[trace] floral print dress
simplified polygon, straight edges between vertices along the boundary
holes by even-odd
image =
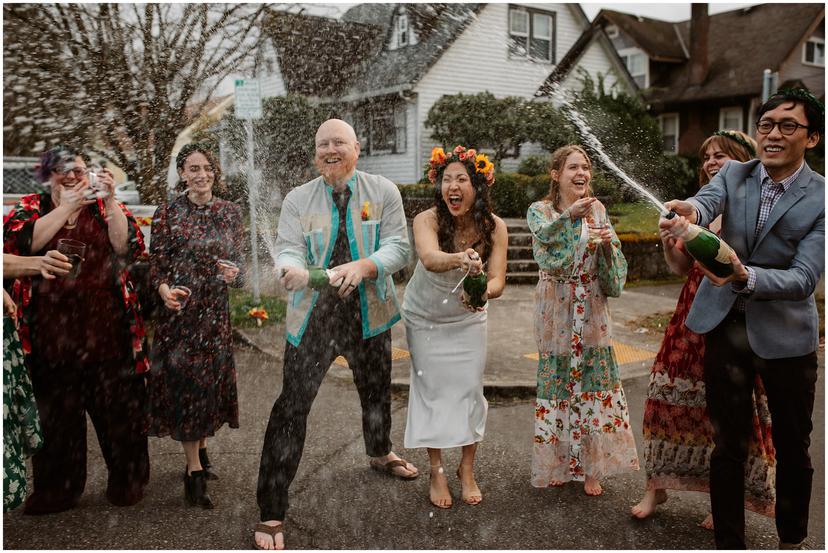
[[[22,503],[27,494],[26,465],[25,458],[37,452],[43,446],[43,438],[31,381],[24,363],[24,354],[15,324],[11,317],[4,316],[3,327],[3,498],[4,512],[14,509]]]
[[[567,210],[560,214],[550,202],[541,201],[530,205],[527,218],[533,237],[533,254],[540,267],[540,276],[535,297],[535,336],[539,351],[538,384],[535,406],[535,427],[531,484],[536,487],[546,487],[552,482],[583,481],[586,475],[599,479],[608,475],[639,469],[639,465],[625,397],[612,348],[607,296],[617,297],[623,289],[627,268],[618,239],[614,234],[609,252],[588,241],[586,220],[572,219]]]
[[[644,453],[648,489],[668,489],[709,492],[709,465],[713,447],[713,429],[707,414],[704,377],[704,337],[687,329],[685,322],[694,298],[704,275],[698,264],[694,263],[679,296],[674,314],[667,327],[663,341],[652,368],[643,418]],[[745,508],[773,518],[775,510],[775,453],[771,436],[771,420],[766,396],[761,378],[757,374],[754,386],[754,403],[753,426],[745,469]]]

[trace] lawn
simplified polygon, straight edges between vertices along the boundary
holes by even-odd
[[[654,206],[648,202],[638,202],[634,203],[625,203],[613,204],[608,210],[613,225],[617,234],[629,233],[650,234],[657,236],[659,215]]]
[[[279,298],[271,296],[262,296],[260,304],[254,304],[251,291],[242,289],[230,289],[230,314],[232,326],[236,328],[253,328],[257,327],[257,320],[249,315],[250,310],[255,307],[260,307],[264,308],[268,315],[268,319],[263,321],[263,325],[268,325],[280,322],[284,319],[286,312],[286,305],[285,301]]]

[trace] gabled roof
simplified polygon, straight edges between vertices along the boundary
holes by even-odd
[[[262,25],[272,39],[278,55],[281,74],[288,92],[319,97],[338,95],[348,87],[360,69],[361,63],[376,56],[382,48],[385,32],[381,26],[292,13],[272,9]]]
[[[698,86],[690,85],[690,63],[685,61],[666,68],[664,73],[655,76],[650,89],[644,91],[645,98],[652,103],[670,103],[691,102],[708,99],[761,95],[763,70],[768,68],[776,72],[808,32],[824,18],[824,4],[806,4],[779,3],[758,5],[709,16],[708,52],[710,64],[705,82]],[[685,45],[690,45],[690,20],[674,24],[632,16],[627,17],[638,21],[636,28],[644,37],[639,45],[655,60],[664,60],[676,54],[681,45],[677,36],[671,45],[665,36],[665,25],[675,25]],[[652,32],[646,31],[651,24]],[[618,20],[606,18],[614,23]],[[782,25],[784,32],[778,31]]]
[[[687,60],[686,52],[679,39],[678,34],[680,24],[628,14],[611,10],[602,10],[596,15],[594,22],[600,22],[605,21],[615,25],[626,34],[646,53],[649,58],[658,61],[679,62]]]
[[[476,17],[485,4],[360,4],[348,10],[340,20],[304,15],[299,15],[273,10],[264,24],[277,50],[283,78],[288,92],[320,97],[341,96],[345,99],[356,96],[364,96],[366,92],[379,93],[410,88],[421,79],[449,46]],[[393,17],[398,8],[405,9],[418,37],[418,43],[394,50],[386,49]]]
[[[569,50],[535,93],[535,97],[549,95],[552,83],[562,82],[571,71],[576,67],[578,62],[586,52],[592,43],[597,42],[604,48],[611,63],[616,70],[620,80],[624,81],[629,91],[636,91],[638,88],[633,78],[615,50],[601,25],[595,23],[586,28]]]

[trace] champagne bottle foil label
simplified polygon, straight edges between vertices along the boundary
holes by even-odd
[[[720,240],[719,243],[719,248],[717,253],[715,257],[715,260],[723,264],[730,264],[731,262],[730,256],[733,251],[724,241]]]

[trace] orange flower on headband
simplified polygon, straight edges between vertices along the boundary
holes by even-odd
[[[485,154],[478,154],[474,148],[467,149],[461,145],[457,145],[452,151],[451,155],[447,156],[442,148],[438,147],[433,148],[428,170],[427,175],[428,180],[433,184],[437,185],[437,178],[439,171],[449,164],[455,162],[461,162],[468,167],[473,169],[476,174],[480,174],[484,176],[486,184],[491,187],[494,183],[494,166]]]

